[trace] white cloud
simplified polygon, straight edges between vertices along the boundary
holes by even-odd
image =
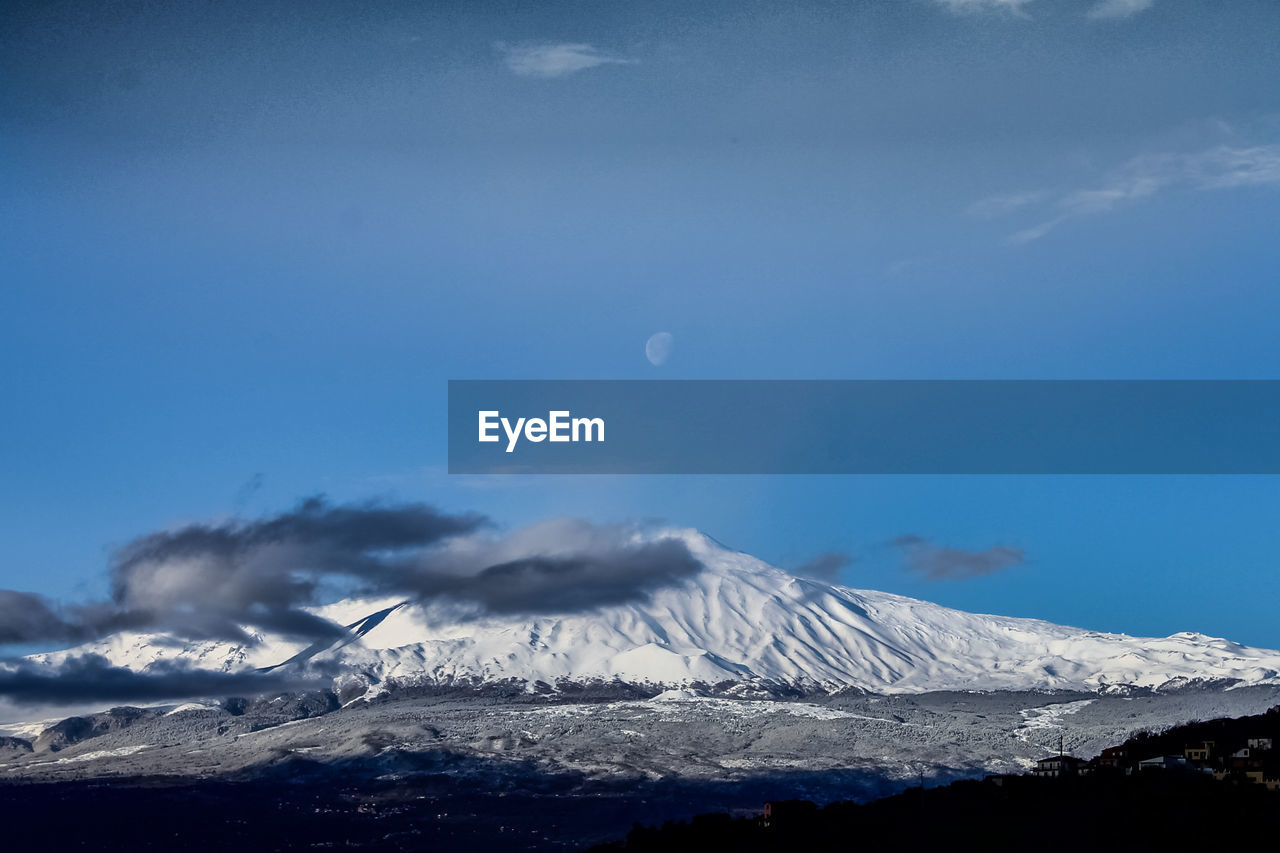
[[[1038,239],[1069,220],[1107,213],[1121,206],[1154,197],[1163,192],[1178,189],[1205,191],[1262,186],[1280,186],[1280,144],[1245,147],[1221,146],[1194,153],[1142,155],[1131,160],[1098,185],[1074,190],[1052,196],[1037,192],[997,196],[981,200],[970,207],[970,214],[987,216],[1003,215],[1034,206],[1047,199],[1047,216],[1041,222],[1012,234],[1009,242],[1024,244]]]
[[[969,215],[984,218],[994,218],[1011,213],[1044,200],[1047,194],[1043,191],[1027,191],[993,196],[979,200],[970,205],[967,211]]]
[[[933,0],[939,5],[954,13],[1007,13],[1022,17],[1026,16],[1026,9],[1036,0]],[[1156,0],[1100,0],[1087,12],[1087,17],[1095,20],[1128,18],[1153,6]]]
[[[503,54],[507,67],[517,75],[542,78],[556,78],[606,64],[634,64],[635,60],[611,56],[600,51],[591,45],[583,43],[539,43],[513,44],[499,43],[495,47]]]
[[[960,13],[987,12],[1006,12],[1021,15],[1024,7],[1035,0],[935,0],[941,5],[953,12]]]
[[[1092,19],[1115,19],[1128,18],[1153,6],[1155,0],[1100,0],[1088,13],[1088,17]]]
[[[1270,184],[1280,184],[1280,145],[1267,145],[1248,148],[1233,148],[1222,146],[1208,153],[1198,165],[1197,182],[1202,189],[1219,189]]]

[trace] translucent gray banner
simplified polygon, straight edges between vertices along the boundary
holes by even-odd
[[[540,380],[536,381],[450,381],[448,414],[449,472],[459,474],[1280,474],[1280,381],[622,381]]]

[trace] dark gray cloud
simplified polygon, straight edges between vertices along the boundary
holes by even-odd
[[[839,574],[842,569],[852,564],[853,560],[851,556],[842,552],[827,552],[818,555],[794,569],[792,573],[800,577],[806,577],[834,584],[839,581]]]
[[[407,600],[438,600],[462,605],[462,615],[568,612],[632,601],[697,572],[701,565],[677,539],[646,540],[632,527],[595,525],[572,519],[554,520],[498,535],[479,514],[447,514],[424,504],[333,505],[321,498],[310,498],[289,511],[261,519],[191,524],[142,536],[121,547],[111,558],[111,599],[86,605],[60,606],[32,593],[0,592],[0,642],[86,641],[123,630],[170,631],[189,639],[221,638],[241,642],[252,641],[244,626],[297,639],[326,642],[346,635],[347,628],[308,612],[308,607],[341,595],[403,596]]]
[[[315,603],[325,582],[394,577],[409,555],[418,554],[451,537],[474,533],[489,522],[478,514],[448,514],[421,503],[335,505],[313,496],[291,510],[262,519],[193,524],[140,536],[114,553],[110,567],[111,595],[108,600],[76,605],[59,605],[33,593],[0,590],[0,643],[81,642],[123,630],[172,630],[190,638],[248,639],[243,624],[295,638],[337,638],[346,630],[301,608]]]
[[[339,636],[344,629],[297,608],[317,601],[317,594],[325,580],[394,577],[407,555],[422,551],[450,537],[473,533],[488,522],[477,514],[449,515],[423,503],[334,505],[317,496],[301,502],[294,510],[256,521],[233,521],[220,524],[195,524],[142,536],[118,550],[111,567],[112,600],[122,614],[163,625],[176,622],[189,634],[240,637],[243,623],[295,637]]]
[[[194,524],[137,538],[118,551],[112,568],[113,596],[117,601],[188,603],[194,592],[205,602],[210,591],[234,605],[259,604],[268,607],[304,600],[313,590],[316,575],[328,573],[359,575],[373,573],[396,553],[429,546],[449,537],[473,532],[486,524],[484,517],[475,514],[447,515],[425,504],[333,506],[320,497],[304,500],[295,510],[254,522],[234,521],[218,525]]]
[[[495,613],[566,613],[642,599],[655,590],[695,574],[702,566],[679,538],[649,539],[632,525],[599,525],[581,520],[563,518],[541,522],[497,536],[483,535],[460,537],[402,563],[393,578],[385,574],[367,577],[373,591],[401,594],[418,599],[447,599]]]
[[[221,621],[250,622],[258,627],[300,635],[320,635],[336,627],[296,609],[296,605],[314,602],[323,584],[336,578],[351,582],[355,591],[372,595],[399,595],[418,600],[446,597],[498,613],[568,612],[629,601],[696,572],[701,566],[679,540],[642,541],[626,526],[600,526],[569,519],[546,522],[499,536],[482,534],[483,518],[474,515],[446,516],[422,505],[394,507],[334,507],[312,499],[293,512],[255,523],[230,526],[194,525],[137,539],[121,550],[113,567],[114,599],[129,611],[184,612],[199,618],[187,627],[215,633]]]
[[[533,556],[512,560],[487,567],[472,575],[451,576],[427,575],[418,579],[420,593],[427,596],[444,595],[481,605],[489,612],[503,614],[553,612],[574,612],[632,601],[656,589],[671,585],[696,573],[702,566],[681,541],[668,539],[649,543],[627,544],[571,555]]]
[[[37,594],[10,590],[0,590],[0,643],[17,643],[48,640],[75,640],[83,636],[83,628],[72,620],[68,620],[55,603]]]
[[[979,551],[966,550],[936,545],[927,539],[913,535],[903,535],[894,540],[892,544],[901,550],[908,568],[930,580],[955,579],[967,579],[996,573],[1026,563],[1024,550],[1012,546],[998,545]]]
[[[328,674],[318,672],[305,674],[294,671],[229,673],[194,670],[166,662],[157,663],[142,673],[112,665],[102,656],[87,654],[70,658],[56,666],[41,665],[28,661],[18,661],[8,669],[0,669],[0,696],[16,704],[70,704],[82,702],[136,702],[271,693],[323,688],[330,685]]]

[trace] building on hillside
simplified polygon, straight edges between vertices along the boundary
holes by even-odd
[[[1038,760],[1032,772],[1035,776],[1042,778],[1055,778],[1082,775],[1085,771],[1086,762],[1073,756],[1065,755],[1058,755]]]
[[[1138,767],[1140,771],[1157,770],[1175,770],[1192,769],[1190,763],[1184,755],[1165,755],[1145,759],[1139,762]]]
[[[1186,759],[1195,762],[1204,762],[1212,759],[1215,745],[1215,741],[1207,740],[1201,742],[1199,746],[1193,747],[1189,746],[1185,748],[1184,753]]]
[[[1129,763],[1128,749],[1123,746],[1116,746],[1103,749],[1097,761],[1098,768],[1104,768],[1117,769],[1123,767]]]
[[[1273,739],[1269,737],[1255,737],[1247,739],[1247,747],[1256,752],[1269,751],[1273,748]]]

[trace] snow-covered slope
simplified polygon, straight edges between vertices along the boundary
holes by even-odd
[[[693,530],[662,533],[682,538],[706,568],[680,585],[660,590],[641,602],[567,615],[462,619],[448,605],[351,600],[318,609],[323,616],[346,625],[359,625],[354,639],[320,652],[266,636],[256,645],[182,641],[171,636],[123,634],[97,644],[41,658],[51,662],[71,652],[96,651],[119,665],[141,670],[159,660],[178,658],[200,668],[228,671],[277,665],[297,656],[332,660],[378,684],[517,679],[530,683],[602,679],[676,686],[699,682],[768,682],[828,689],[854,687],[879,692],[920,692],[949,689],[1107,688],[1114,685],[1159,686],[1172,680],[1237,679],[1247,683],[1280,682],[1280,653],[1186,632],[1163,638],[1140,638],[1081,630],[1035,620],[971,614],[892,594],[849,589],[792,576],[745,554],[732,552]]]

